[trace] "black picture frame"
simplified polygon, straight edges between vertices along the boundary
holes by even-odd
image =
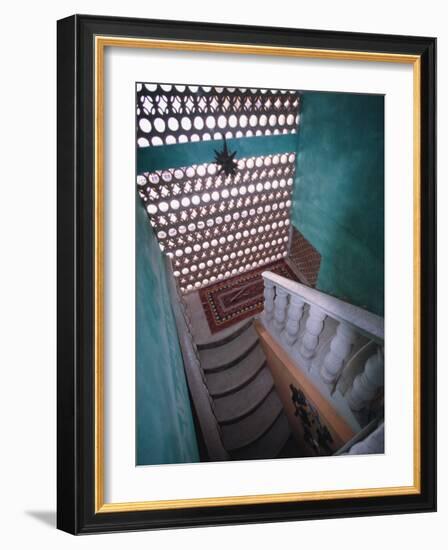
[[[58,359],[57,406],[58,424],[57,489],[58,495],[57,528],[74,534],[181,527],[316,519],[435,511],[436,505],[436,153],[436,42],[434,38],[247,26],[78,15],[58,21],[57,31],[58,145],[57,161],[58,193],[58,294]],[[151,510],[118,511],[97,513],[95,506],[95,378],[94,374],[95,258],[94,226],[95,116],[94,40],[97,35],[269,46],[412,55],[419,56],[421,71],[421,146],[420,155],[421,177],[421,287],[420,292],[421,386],[421,482],[418,494],[269,503]]]

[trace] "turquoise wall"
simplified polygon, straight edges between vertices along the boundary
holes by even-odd
[[[170,304],[163,260],[158,244],[140,198],[137,196],[136,213],[136,415],[137,465],[195,462],[199,462],[199,454],[191,407],[174,318]]]
[[[188,166],[203,163],[214,163],[216,152],[222,150],[224,146],[224,140],[211,140],[207,141],[192,142],[151,147],[143,147],[137,148],[137,174],[156,170]],[[242,158],[295,151],[297,144],[296,134],[283,134],[285,135],[262,136],[228,139],[227,144],[229,152],[237,151],[237,159]]]
[[[317,285],[318,289],[362,307],[380,315],[384,314],[384,96],[334,93],[304,92],[298,138],[298,148],[295,185],[291,215],[293,223],[321,254],[322,258]]]

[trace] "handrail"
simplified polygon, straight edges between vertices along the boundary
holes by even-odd
[[[174,316],[188,384],[197,414],[198,420],[210,460],[228,460],[228,454],[225,449],[222,442],[218,423],[211,405],[208,390],[205,385],[199,361],[196,347],[180,305],[175,279],[173,273],[171,261],[168,256],[164,255],[170,299]]]
[[[299,297],[306,303],[317,306],[329,316],[338,321],[341,321],[350,325],[355,329],[381,344],[384,342],[384,319],[381,317],[361,308],[348,303],[310,287],[271,272],[267,271],[261,273],[264,279],[282,288],[291,294]]]

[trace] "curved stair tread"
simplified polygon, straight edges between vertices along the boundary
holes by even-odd
[[[253,443],[262,436],[273,424],[277,418],[283,411],[282,404],[275,390],[271,391],[268,396],[256,410],[238,422],[221,426],[221,435],[224,446],[228,452],[245,447]]]
[[[273,380],[269,368],[265,365],[251,382],[239,390],[223,397],[218,397],[214,399],[214,407],[215,415],[219,423],[223,424],[237,421],[246,416],[256,409],[268,395],[273,387]]]
[[[236,338],[220,346],[209,349],[204,349],[199,352],[201,365],[205,372],[214,370],[218,370],[231,367],[244,357],[257,345],[258,339],[258,335],[252,324]]]
[[[257,344],[240,362],[229,368],[215,372],[209,372],[206,376],[207,385],[210,395],[217,397],[223,396],[237,391],[252,381],[265,364],[266,358],[261,347]]]
[[[248,320],[247,319],[234,326],[230,327],[226,330],[222,331],[214,335],[208,340],[201,343],[197,343],[197,349],[201,351],[201,350],[212,349],[228,343],[240,335],[252,325],[253,320],[252,318]],[[220,336],[223,331],[226,335],[225,337]]]
[[[230,456],[234,460],[269,459],[276,458],[283,448],[291,434],[290,428],[285,414],[281,413],[272,425],[263,436],[259,438],[253,443],[241,449],[232,452]]]

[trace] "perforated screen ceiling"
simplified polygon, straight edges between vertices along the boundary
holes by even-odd
[[[169,85],[137,84],[137,146],[141,153],[153,153],[149,170],[140,169],[137,178],[138,188],[162,250],[172,258],[174,273],[183,292],[187,292],[271,262],[286,255],[289,236],[289,214],[295,169],[296,143],[293,135],[298,131],[300,96],[296,91]],[[236,152],[238,167],[235,175],[226,176],[215,163],[213,152],[222,148],[224,136],[228,142],[228,149]]]

